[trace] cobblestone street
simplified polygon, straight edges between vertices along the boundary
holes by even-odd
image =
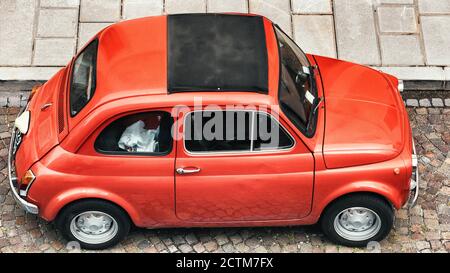
[[[418,204],[414,209],[397,211],[395,226],[389,237],[380,243],[382,252],[450,252],[450,155],[449,151],[450,137],[450,108],[408,108],[418,151],[420,155],[421,190]],[[170,229],[150,230],[134,229],[126,240],[114,248],[107,251],[114,252],[367,252],[378,251],[378,249],[357,249],[337,246],[327,241],[317,227],[240,228],[194,229]],[[25,214],[23,210],[16,206],[9,189],[7,175],[7,157],[11,123],[17,114],[18,108],[0,108],[0,178],[0,252],[67,252],[66,245],[67,243],[55,229],[53,224],[49,224],[32,215]]]

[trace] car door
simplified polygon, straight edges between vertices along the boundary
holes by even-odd
[[[78,175],[90,178],[87,186],[94,187],[122,199],[132,207],[139,216],[140,223],[144,226],[150,226],[161,225],[176,219],[174,215],[174,189],[175,145],[171,133],[173,122],[170,109],[160,108],[123,113],[107,120],[95,131],[82,147],[77,155],[76,162],[73,167]]]
[[[309,214],[312,200],[314,158],[300,139],[287,129],[284,123],[269,113],[243,110],[211,111],[192,111],[177,119],[183,123],[178,130],[182,137],[178,137],[175,180],[176,188],[176,216],[182,220],[192,222],[223,222],[280,220],[299,219]],[[263,126],[270,135],[263,138]]]

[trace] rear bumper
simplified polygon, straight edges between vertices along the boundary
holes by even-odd
[[[39,209],[36,205],[31,203],[24,199],[18,194],[17,187],[16,188],[18,179],[15,175],[15,167],[13,162],[14,158],[14,152],[13,154],[15,139],[16,141],[16,134],[17,128],[13,127],[12,133],[9,150],[8,157],[8,176],[10,188],[13,196],[16,201],[23,209],[29,213],[33,214],[37,214],[39,213]]]

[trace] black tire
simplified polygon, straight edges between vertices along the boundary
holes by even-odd
[[[375,195],[362,193],[360,194],[354,194],[343,197],[333,202],[327,207],[322,215],[320,223],[322,229],[325,235],[334,243],[351,247],[365,247],[371,241],[381,241],[389,234],[393,226],[394,218],[394,212],[392,206],[382,198]],[[379,231],[370,238],[360,241],[346,239],[337,233],[334,223],[335,218],[344,210],[353,207],[361,207],[369,209],[376,213],[379,217],[381,224]]]
[[[83,249],[97,250],[109,248],[117,244],[127,236],[131,226],[129,217],[123,209],[107,201],[99,200],[87,199],[69,205],[61,211],[56,220],[56,226],[61,231],[63,236],[69,241],[77,241]],[[72,232],[70,227],[71,225],[72,219],[81,213],[90,211],[98,211],[107,214],[113,218],[117,224],[117,232],[112,238],[107,241],[100,243],[91,243],[82,241],[76,238]]]

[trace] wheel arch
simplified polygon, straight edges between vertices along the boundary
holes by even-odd
[[[358,194],[367,194],[375,196],[380,198],[394,208],[400,209],[402,205],[402,198],[400,192],[395,188],[382,183],[364,182],[359,183],[347,185],[346,187],[340,188],[330,193],[317,204],[318,215],[317,219],[319,220],[325,210],[331,205],[338,200],[345,197]]]
[[[322,213],[319,220],[319,224],[322,230],[329,240],[337,244],[353,247],[362,247],[367,246],[370,241],[380,241],[384,239],[392,229],[395,219],[393,206],[385,196],[372,192],[359,191],[343,195],[329,203]],[[360,234],[358,230],[345,228],[349,225],[341,222],[340,214],[350,208],[361,207],[371,210],[374,214],[378,221],[373,220],[369,227]],[[357,221],[361,221],[360,217]]]
[[[346,194],[339,196],[332,200],[322,209],[321,214],[319,218],[321,218],[323,214],[327,209],[328,208],[338,201],[344,198],[347,198],[351,196],[360,195],[370,195],[374,197],[378,198],[382,200],[387,204],[392,207],[394,207],[394,206],[390,200],[385,196],[381,194],[371,191],[353,191],[355,192],[350,192]]]
[[[90,200],[99,200],[107,202],[112,204],[118,207],[124,211],[128,216],[130,220],[134,225],[139,226],[141,225],[141,218],[139,214],[135,208],[125,200],[117,195],[111,193],[99,192],[96,190],[74,189],[70,191],[56,197],[49,201],[45,208],[42,212],[41,217],[48,221],[54,221],[62,211],[70,205],[80,202]]]

